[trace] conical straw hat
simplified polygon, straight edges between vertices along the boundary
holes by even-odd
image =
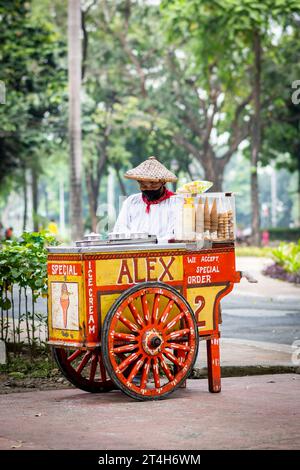
[[[132,169],[127,171],[124,176],[129,179],[132,179],[140,181],[152,181],[173,182],[177,181],[177,177],[162,164],[153,156],[151,156],[145,161],[136,167]]]

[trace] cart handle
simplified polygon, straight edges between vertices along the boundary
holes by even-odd
[[[258,280],[253,277],[249,272],[245,271],[240,271],[241,277],[242,279],[242,277],[246,278],[249,283],[258,283]]]

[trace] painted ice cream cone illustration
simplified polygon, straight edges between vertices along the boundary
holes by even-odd
[[[64,328],[68,327],[67,326],[67,314],[69,306],[70,301],[69,298],[70,293],[68,291],[66,283],[63,283],[61,288],[61,292],[60,303],[62,308],[63,316],[63,320]]]

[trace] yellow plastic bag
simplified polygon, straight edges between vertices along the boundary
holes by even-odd
[[[176,192],[180,194],[181,193],[199,194],[203,193],[213,186],[213,183],[208,181],[202,181],[198,180],[196,181],[192,181],[184,184],[182,187],[178,188]]]

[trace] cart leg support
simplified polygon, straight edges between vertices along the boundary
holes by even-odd
[[[212,393],[219,393],[221,390],[221,379],[220,356],[220,340],[218,336],[217,336],[210,339],[206,341],[207,347],[207,367],[208,371],[209,391]]]

